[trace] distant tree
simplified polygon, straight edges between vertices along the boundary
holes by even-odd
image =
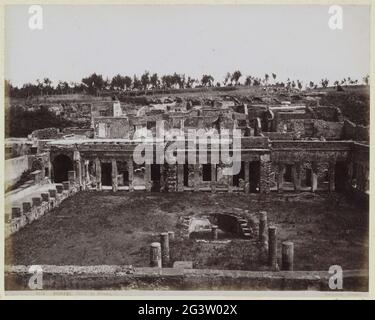
[[[323,88],[327,88],[329,83],[329,80],[327,79],[321,79],[320,83]]]
[[[128,76],[125,76],[124,79],[124,83],[126,90],[130,89],[132,85],[132,78]]]
[[[63,94],[64,86],[63,81],[59,81],[57,86],[56,89],[60,94]]]
[[[274,73],[272,73],[272,77],[275,82],[276,79],[276,74]]]
[[[147,90],[148,87],[150,83],[150,79],[149,72],[147,71],[145,71],[141,77],[141,81],[143,89],[146,90]]]
[[[252,76],[247,76],[245,80],[245,85],[247,86],[251,86],[252,82]]]
[[[111,87],[115,89],[125,90],[125,78],[119,74],[118,74],[112,78],[111,83]]]
[[[185,75],[182,75],[178,74],[175,72],[172,76],[172,82],[174,86],[178,86],[180,89],[184,88],[185,82]]]
[[[45,93],[50,94],[53,90],[52,86],[51,85],[52,83],[50,79],[46,77],[46,78],[43,79],[43,84]]]
[[[40,95],[43,96],[43,83],[38,79],[35,81],[37,82],[37,86],[40,91]]]
[[[64,81],[62,84],[62,89],[65,94],[68,94],[70,88],[68,82]]]
[[[172,84],[172,80],[170,76],[168,75],[163,75],[161,78],[161,82],[164,89],[169,88],[171,88]]]
[[[312,88],[314,87],[314,82],[312,81],[309,82],[309,87]]]
[[[138,79],[136,75],[134,75],[133,78],[133,89],[137,89],[138,90],[142,88],[142,84],[141,80]]]
[[[366,86],[370,85],[369,84],[369,79],[370,81],[369,76],[370,75],[365,75],[367,76],[363,77],[363,81]]]
[[[201,84],[204,86],[212,86],[213,81],[214,83],[214,78],[210,75],[203,75],[201,80]]]
[[[230,80],[231,76],[232,75],[228,72],[225,77],[224,80],[224,82],[223,83],[225,87],[227,85],[229,80]]]
[[[253,78],[253,86],[259,86],[261,83],[261,79],[257,78]]]
[[[239,84],[239,79],[241,78],[242,74],[239,70],[235,70],[237,71],[234,71],[231,77],[231,82],[233,82],[234,80],[236,86],[237,85]]]
[[[103,79],[102,75],[94,73],[88,77],[81,80],[82,84],[87,88],[90,93],[96,93],[96,94],[105,87],[105,82]]]
[[[187,79],[186,84],[188,88],[192,88],[194,84],[194,83],[197,81],[189,76]]]
[[[286,86],[289,90],[291,86],[291,80],[288,78],[286,82]]]
[[[268,83],[269,77],[269,76],[266,72],[264,79],[267,86]]]
[[[150,80],[150,84],[152,85],[153,89],[158,88],[159,86],[159,80],[158,75],[159,74],[155,73],[151,75]]]
[[[301,89],[302,91],[302,86],[303,88],[302,83],[300,80],[297,80],[297,85],[300,91]]]

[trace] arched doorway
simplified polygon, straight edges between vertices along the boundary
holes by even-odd
[[[60,183],[64,181],[68,181],[68,171],[74,170],[73,169],[73,163],[71,159],[67,156],[62,154],[57,156],[56,156],[54,160],[53,161],[53,181],[56,183]]]

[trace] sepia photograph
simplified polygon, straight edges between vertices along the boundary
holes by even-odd
[[[39,295],[46,291],[69,292],[128,294],[134,292],[186,294],[203,292],[242,293],[242,298],[253,292],[312,292],[336,294],[369,292],[370,270],[369,179],[370,127],[370,47],[371,4],[225,4],[220,5],[50,4],[8,4],[3,7],[4,25],[4,112],[4,259],[3,263],[5,295]]]

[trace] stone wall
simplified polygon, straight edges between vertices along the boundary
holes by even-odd
[[[323,137],[328,140],[339,140],[343,137],[344,123],[342,122],[334,122],[318,119],[286,119],[278,121],[277,126],[277,132],[282,132],[293,133],[297,138],[304,137],[313,137],[318,138]]]
[[[6,160],[5,161],[5,184],[8,186],[13,184],[18,181],[19,178],[21,177],[22,173],[30,169],[29,164],[29,156],[25,155],[19,157]]]
[[[94,123],[94,138],[103,138],[120,139],[118,138],[128,139],[129,135],[130,127],[128,118],[102,117],[98,117],[93,119]]]
[[[200,269],[162,268],[154,268],[150,267],[138,268],[127,266],[104,265],[100,266],[51,266],[46,265],[41,266],[43,290],[91,290],[95,287],[95,290],[183,290],[311,290],[330,291],[328,279],[333,276],[326,271],[247,271]],[[5,266],[5,290],[30,290],[28,284],[33,272],[29,270],[30,266]],[[368,270],[345,270],[343,274],[343,291],[368,291]]]
[[[37,139],[40,140],[57,139],[61,137],[61,133],[60,133],[59,129],[55,128],[44,128],[46,129],[41,129],[33,131],[31,134],[32,137]]]
[[[320,138],[318,137],[323,137],[328,140],[340,140],[342,136],[343,132],[344,123],[342,122],[333,122],[322,120],[314,120],[314,126],[315,132],[314,136]]]
[[[80,136],[84,136],[87,138],[93,138],[94,136],[94,131],[92,128],[88,129],[83,128],[71,127],[67,127],[69,128],[64,128],[62,132],[65,135],[72,134]]]
[[[369,127],[368,127],[361,125],[357,125],[352,122],[348,120],[344,120],[343,134],[343,138],[347,140],[365,141],[369,141],[369,136],[370,132],[369,131]]]

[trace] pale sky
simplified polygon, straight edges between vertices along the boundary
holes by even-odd
[[[239,69],[243,74],[263,77],[265,73],[277,73],[277,80],[284,81],[288,78],[317,81],[326,76],[331,82],[349,76],[360,81],[369,72],[370,46],[370,6],[343,6],[343,30],[332,30],[328,27],[329,13],[326,5],[243,6],[104,6],[51,6],[43,5],[43,30],[31,30],[28,26],[28,6],[8,6],[5,15],[5,77],[15,85],[19,85],[48,77],[56,84],[58,80],[79,82],[84,77],[94,72],[110,78],[118,73],[131,76],[141,74],[146,70],[163,74],[176,72],[200,78],[203,73],[214,75],[215,81],[222,81],[226,73]]]

